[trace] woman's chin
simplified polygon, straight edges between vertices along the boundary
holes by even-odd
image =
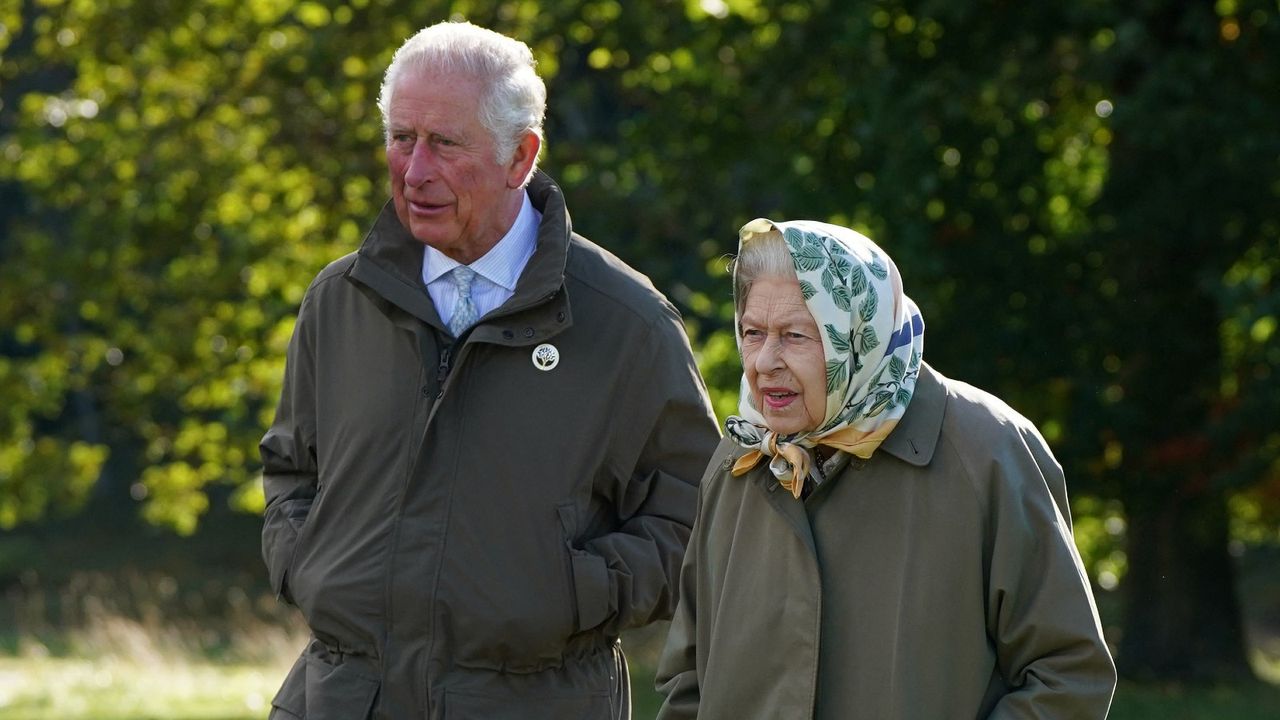
[[[796,434],[807,430],[812,429],[812,425],[804,420],[793,418],[770,418],[767,414],[765,417],[765,424],[768,429],[776,435],[783,436]]]

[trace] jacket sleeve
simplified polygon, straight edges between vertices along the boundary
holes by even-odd
[[[314,324],[309,318],[311,312],[310,293],[304,300],[288,347],[282,393],[273,422],[259,446],[263,469],[263,482],[266,505],[262,535],[262,551],[272,587],[278,598],[294,603],[288,587],[286,575],[296,546],[298,534],[307,518],[318,487],[318,474],[316,461],[315,396]]]
[[[1116,672],[1105,641],[1086,572],[1073,540],[1068,508],[1058,506],[1067,500],[1063,471],[1034,428],[1020,434],[1023,446],[1014,448],[997,461],[989,516],[990,538],[987,626],[997,652],[1000,671],[1009,690],[988,716],[994,720],[1042,718],[1106,718],[1116,681]]]
[[[573,558],[579,630],[599,628],[611,637],[623,630],[672,616],[677,576],[696,511],[697,483],[719,439],[717,426],[681,322],[675,310],[667,305],[661,319],[651,326],[648,336],[627,351],[633,353],[631,378],[622,392],[609,437],[610,452],[605,473],[614,479],[606,489],[614,513],[609,530],[585,542],[582,553]]]

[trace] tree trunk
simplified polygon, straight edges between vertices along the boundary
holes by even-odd
[[[1129,511],[1128,548],[1129,570],[1124,580],[1125,616],[1117,660],[1120,673],[1128,678],[1197,681],[1239,680],[1253,677],[1247,658],[1234,565],[1228,553],[1228,515],[1224,494],[1213,489],[1195,492],[1174,489],[1158,498],[1146,492]]]

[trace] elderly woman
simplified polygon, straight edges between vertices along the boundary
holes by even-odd
[[[698,515],[682,570],[679,601],[657,678],[666,699],[658,718],[786,719],[1105,718],[1116,679],[1084,569],[1074,546],[1063,472],[1034,426],[998,399],[974,387],[946,378],[922,361],[924,323],[890,258],[870,240],[848,229],[818,222],[759,220],[742,227],[734,277],[738,341],[744,368],[740,406],[702,481]]]

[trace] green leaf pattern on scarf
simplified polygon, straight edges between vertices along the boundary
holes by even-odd
[[[920,368],[923,329],[917,306],[905,295],[898,296],[901,286],[891,262],[870,240],[851,230],[816,222],[800,221],[793,223],[772,223],[781,232],[792,259],[802,296],[819,327],[824,348],[826,384],[826,417],[815,430],[796,434],[781,440],[813,446],[807,438],[854,425],[864,432],[901,417],[911,397]],[[738,418],[725,426],[737,441],[751,448],[761,446],[733,428],[748,425],[757,429],[762,438],[767,431],[763,418],[756,408],[744,376]],[[910,333],[903,343],[896,342],[900,331]],[[885,344],[895,342],[892,352]]]
[[[830,357],[826,362],[826,391],[829,398],[843,398],[850,378],[864,367],[864,359],[880,347],[881,341],[871,323],[880,309],[880,294],[869,276],[881,281],[888,279],[888,267],[878,253],[871,251],[871,261],[867,262],[850,254],[840,243],[826,242],[817,234],[795,227],[787,227],[783,234],[800,281],[801,293],[807,303],[819,294],[818,287],[809,279],[816,275],[818,283],[832,304],[841,312],[853,312],[855,307],[862,324],[845,334],[829,323],[824,328]],[[895,355],[873,380],[870,391],[857,400],[850,399],[838,417],[831,418],[819,431],[829,429],[851,417],[873,418],[908,403],[912,392],[903,384],[909,377],[912,385],[919,368],[919,358],[913,351],[910,365]]]

